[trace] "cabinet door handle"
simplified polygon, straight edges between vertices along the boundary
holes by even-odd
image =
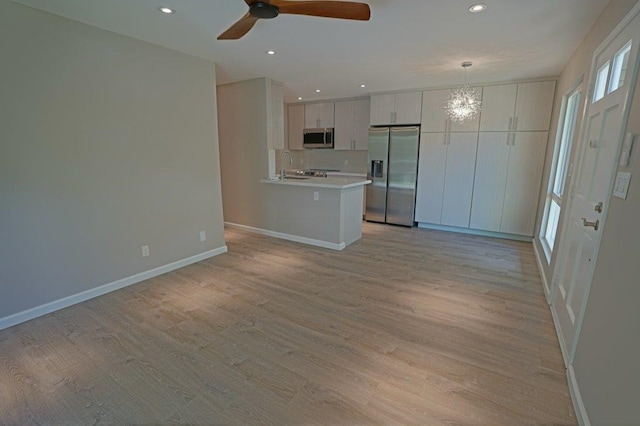
[[[510,117],[509,120],[508,131],[512,131],[513,129],[513,117]]]
[[[443,145],[445,145],[446,147],[447,143],[447,139],[448,137],[447,133],[444,133],[443,136]]]
[[[513,124],[513,130],[516,131],[517,131],[518,125],[518,117],[514,117]]]

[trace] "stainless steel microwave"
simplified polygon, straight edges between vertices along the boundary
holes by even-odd
[[[318,129],[304,129],[303,134],[303,147],[307,149],[332,149],[334,146],[334,128],[320,128]]]

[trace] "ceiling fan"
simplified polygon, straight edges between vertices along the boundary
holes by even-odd
[[[280,0],[244,0],[250,8],[248,12],[228,29],[216,38],[219,40],[235,40],[244,36],[255,24],[260,19],[269,19],[274,18],[280,14],[292,14],[366,21],[370,20],[370,9],[368,5],[364,3],[341,1],[302,1]]]

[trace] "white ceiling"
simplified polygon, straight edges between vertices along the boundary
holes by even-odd
[[[259,77],[269,77],[284,83],[286,102],[293,102],[300,96],[307,100],[352,97],[374,92],[457,85],[465,78],[461,62],[470,59],[474,64],[468,73],[468,81],[482,83],[541,77],[557,76],[610,0],[482,0],[489,6],[486,12],[474,14],[467,10],[474,0],[363,0],[371,6],[371,20],[366,22],[288,15],[281,15],[272,20],[261,20],[242,40],[218,42],[215,38],[248,10],[244,0],[13,0],[18,2],[108,30],[215,61],[218,66],[218,82],[223,83]],[[157,10],[161,5],[176,9],[175,15],[164,15]],[[271,57],[264,52],[271,49],[278,52]]]

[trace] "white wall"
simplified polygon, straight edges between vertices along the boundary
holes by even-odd
[[[224,247],[217,132],[215,64],[3,0],[0,0],[0,221],[0,320],[13,314],[188,257]],[[150,245],[151,257],[141,258],[141,245]],[[199,242],[200,230],[207,231],[207,242]]]
[[[640,213],[640,157],[637,145],[629,168],[619,169],[634,173],[627,200],[611,199],[588,303],[573,365],[578,386],[590,422],[594,425],[625,425],[638,424],[640,417],[640,363],[640,339],[637,331],[640,324],[640,228],[637,223]],[[636,0],[614,0],[608,6],[565,68],[559,80],[552,125],[553,133],[550,140],[554,141],[559,118],[560,104],[563,95],[583,76],[583,95],[587,92],[591,59],[595,50],[637,2]],[[640,134],[640,94],[636,81],[636,91],[629,121],[626,131]],[[544,275],[550,283],[554,265],[544,265]],[[537,227],[539,231],[545,197],[541,197]],[[552,147],[550,143],[545,174],[548,178]],[[574,144],[574,154],[580,141],[576,140]],[[540,249],[540,241],[536,237],[535,244]]]

